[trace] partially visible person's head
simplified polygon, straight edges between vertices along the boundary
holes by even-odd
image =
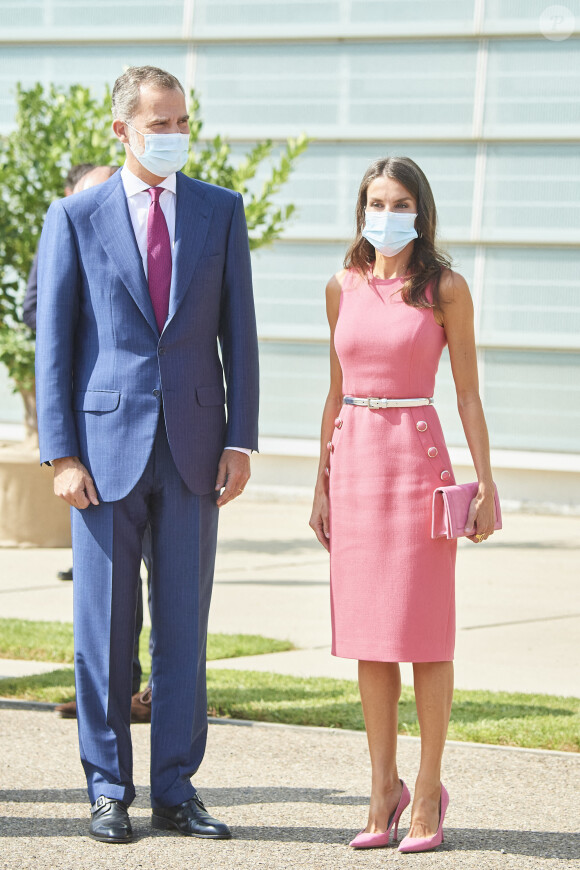
[[[80,179],[94,168],[95,165],[91,163],[84,163],[72,166],[66,176],[64,188],[65,196],[71,195]]]
[[[100,184],[107,180],[117,171],[117,167],[111,166],[96,166],[80,178],[74,188],[74,194]]]
[[[436,247],[437,221],[437,212],[431,187],[421,168],[410,157],[398,156],[378,159],[371,164],[364,175],[359,188],[355,212],[356,224],[356,236],[347,253],[345,260],[345,268],[354,268],[363,275],[372,269],[376,259],[376,252],[373,246],[362,234],[365,223],[365,211],[387,210],[398,211],[406,209],[417,214],[414,224],[418,237],[411,243],[413,247],[408,266],[411,276],[407,290],[403,293],[406,303],[421,306],[428,304],[426,289],[428,284],[434,282],[433,301],[437,302],[438,296],[437,287],[441,270],[450,266],[450,259]],[[369,197],[376,194],[376,200]]]

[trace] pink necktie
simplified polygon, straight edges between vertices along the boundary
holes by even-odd
[[[149,290],[158,327],[161,334],[168,316],[172,266],[170,239],[166,221],[159,202],[159,198],[164,189],[159,187],[148,188],[151,199],[148,215],[147,226],[147,246],[148,280]]]

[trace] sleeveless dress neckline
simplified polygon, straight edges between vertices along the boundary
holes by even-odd
[[[371,282],[384,283],[388,284],[395,283],[401,281],[406,281],[409,275],[394,277],[396,278],[381,278],[377,276],[370,272],[368,276],[369,283]]]

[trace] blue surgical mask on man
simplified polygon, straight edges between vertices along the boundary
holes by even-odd
[[[418,214],[403,212],[385,212],[365,211],[365,225],[361,233],[373,246],[377,250],[385,256],[390,257],[395,256],[410,242],[419,236],[413,225]]]
[[[142,134],[144,141],[144,149],[142,154],[137,154],[129,142],[129,146],[133,154],[143,167],[153,174],[162,177],[166,177],[182,169],[187,162],[189,151],[189,134],[182,133],[154,134],[142,133],[125,121],[128,127]]]

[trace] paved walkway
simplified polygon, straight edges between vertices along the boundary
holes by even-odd
[[[444,846],[437,852],[409,857],[392,848],[355,853],[346,845],[366,821],[370,772],[365,735],[360,733],[261,725],[211,725],[207,755],[195,783],[209,808],[231,825],[235,839],[228,842],[202,841],[150,829],[148,803],[149,726],[133,726],[137,798],[131,811],[137,841],[126,847],[95,843],[86,836],[89,816],[82,769],[78,760],[76,722],[58,719],[52,712],[0,709],[0,839],[0,867],[4,870],[163,870],[190,868],[200,870],[246,870],[250,868],[328,870],[343,868],[382,868],[391,865],[469,870],[579,867],[580,857],[578,822],[579,756],[454,744],[446,747],[444,780],[452,799],[446,819]],[[401,737],[399,744],[400,773],[412,787],[419,759],[418,740]],[[400,834],[407,832],[409,811],[403,815]]]
[[[504,514],[504,529],[482,545],[460,542],[457,569],[457,618],[456,679],[457,687],[577,695],[580,690],[577,667],[580,620],[580,585],[578,581],[580,550],[580,518],[515,514]],[[328,579],[328,559],[307,525],[311,506],[304,502],[267,502],[245,498],[227,507],[222,513],[215,585],[210,620],[210,631],[252,633],[291,640],[299,649],[293,652],[213,663],[211,667],[248,668],[293,674],[356,678],[356,662],[331,657]],[[56,580],[56,571],[71,564],[70,550],[0,550],[0,616],[34,619],[72,620],[72,584]],[[31,664],[0,662],[0,675],[31,671]],[[403,679],[412,683],[411,666],[403,666]]]

